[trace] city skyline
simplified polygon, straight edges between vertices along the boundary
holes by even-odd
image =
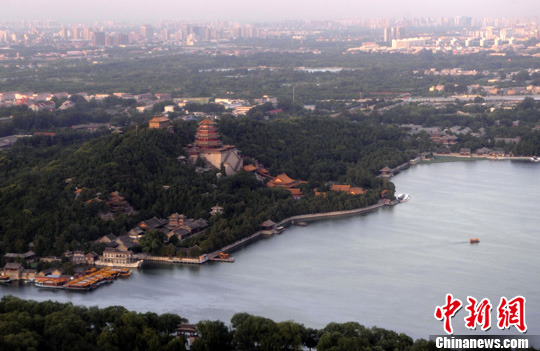
[[[38,20],[47,19],[65,22],[90,22],[107,20],[145,22],[176,19],[197,21],[226,20],[248,22],[255,22],[259,21],[274,22],[285,20],[337,19],[354,18],[392,17],[400,18],[455,16],[492,17],[530,17],[540,15],[540,0],[519,0],[515,3],[504,0],[479,0],[472,2],[465,0],[456,0],[451,2],[443,0],[381,0],[373,7],[373,2],[365,0],[337,0],[333,2],[298,0],[294,1],[278,0],[267,2],[257,2],[245,0],[233,0],[222,2],[203,0],[196,2],[161,0],[151,2],[139,0],[119,0],[111,1],[97,0],[90,2],[78,0],[56,0],[53,7],[50,2],[30,0],[23,4],[16,0],[0,0],[0,20]]]

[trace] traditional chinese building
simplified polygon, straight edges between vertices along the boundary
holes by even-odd
[[[274,178],[267,182],[266,186],[270,188],[281,187],[288,189],[295,187],[299,185],[306,182],[304,182],[290,178],[287,174],[283,173]]]
[[[111,192],[111,197],[109,201],[107,201],[107,204],[109,208],[112,213],[118,213],[118,212],[126,214],[133,212],[133,210],[127,201],[124,197],[120,196],[118,192]]]
[[[336,184],[332,185],[330,190],[332,191],[336,191],[345,192],[350,195],[361,195],[365,193],[366,191],[360,187],[353,187],[350,185],[341,185]]]
[[[103,254],[100,258],[96,263],[96,265],[111,266],[135,266],[138,262],[136,258],[134,258],[132,251],[121,251],[117,249],[113,248],[104,248]]]
[[[382,179],[383,178],[389,178],[393,175],[392,171],[393,170],[386,166],[384,168],[380,170]]]
[[[199,158],[205,161],[205,163],[219,170],[223,166],[227,175],[231,175],[235,174],[241,170],[243,165],[243,161],[234,145],[223,145],[218,132],[214,121],[207,118],[199,124],[194,144],[189,146],[185,149],[188,154],[191,163],[195,163]]]
[[[149,122],[149,128],[152,129],[163,129],[172,130],[172,127],[171,122],[167,117],[160,115],[153,117]]]
[[[301,189],[298,188],[301,184],[306,183],[305,181],[297,180],[290,178],[287,174],[283,173],[272,179],[266,183],[266,186],[270,188],[282,187],[290,192],[294,198],[299,198],[303,196]]]

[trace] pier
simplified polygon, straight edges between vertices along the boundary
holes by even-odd
[[[239,240],[222,248],[221,249],[208,254],[207,257],[208,255],[209,260],[216,261],[220,261],[220,259],[217,259],[220,253],[225,253],[233,251],[237,248],[258,238],[263,235],[263,231],[258,231],[250,236]],[[229,262],[231,261],[226,261]]]

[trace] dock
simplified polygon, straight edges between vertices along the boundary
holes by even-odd
[[[236,248],[241,246],[251,241],[256,239],[261,236],[264,235],[263,231],[258,231],[250,236],[237,241],[218,250],[208,254],[207,256],[209,260],[216,261],[220,261],[223,259],[217,259],[215,258],[219,258],[220,253],[227,253],[231,251],[234,251]],[[234,262],[234,258],[233,261],[222,261],[225,262]]]
[[[235,260],[235,259],[231,257],[232,258],[226,258],[214,257],[209,259],[210,261],[225,262],[233,263]]]

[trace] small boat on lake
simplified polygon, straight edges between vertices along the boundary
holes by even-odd
[[[480,242],[481,241],[477,238],[471,238],[470,240],[470,244],[476,244]]]
[[[396,197],[397,201],[400,202],[407,202],[409,200],[410,196],[409,194],[398,194]]]

